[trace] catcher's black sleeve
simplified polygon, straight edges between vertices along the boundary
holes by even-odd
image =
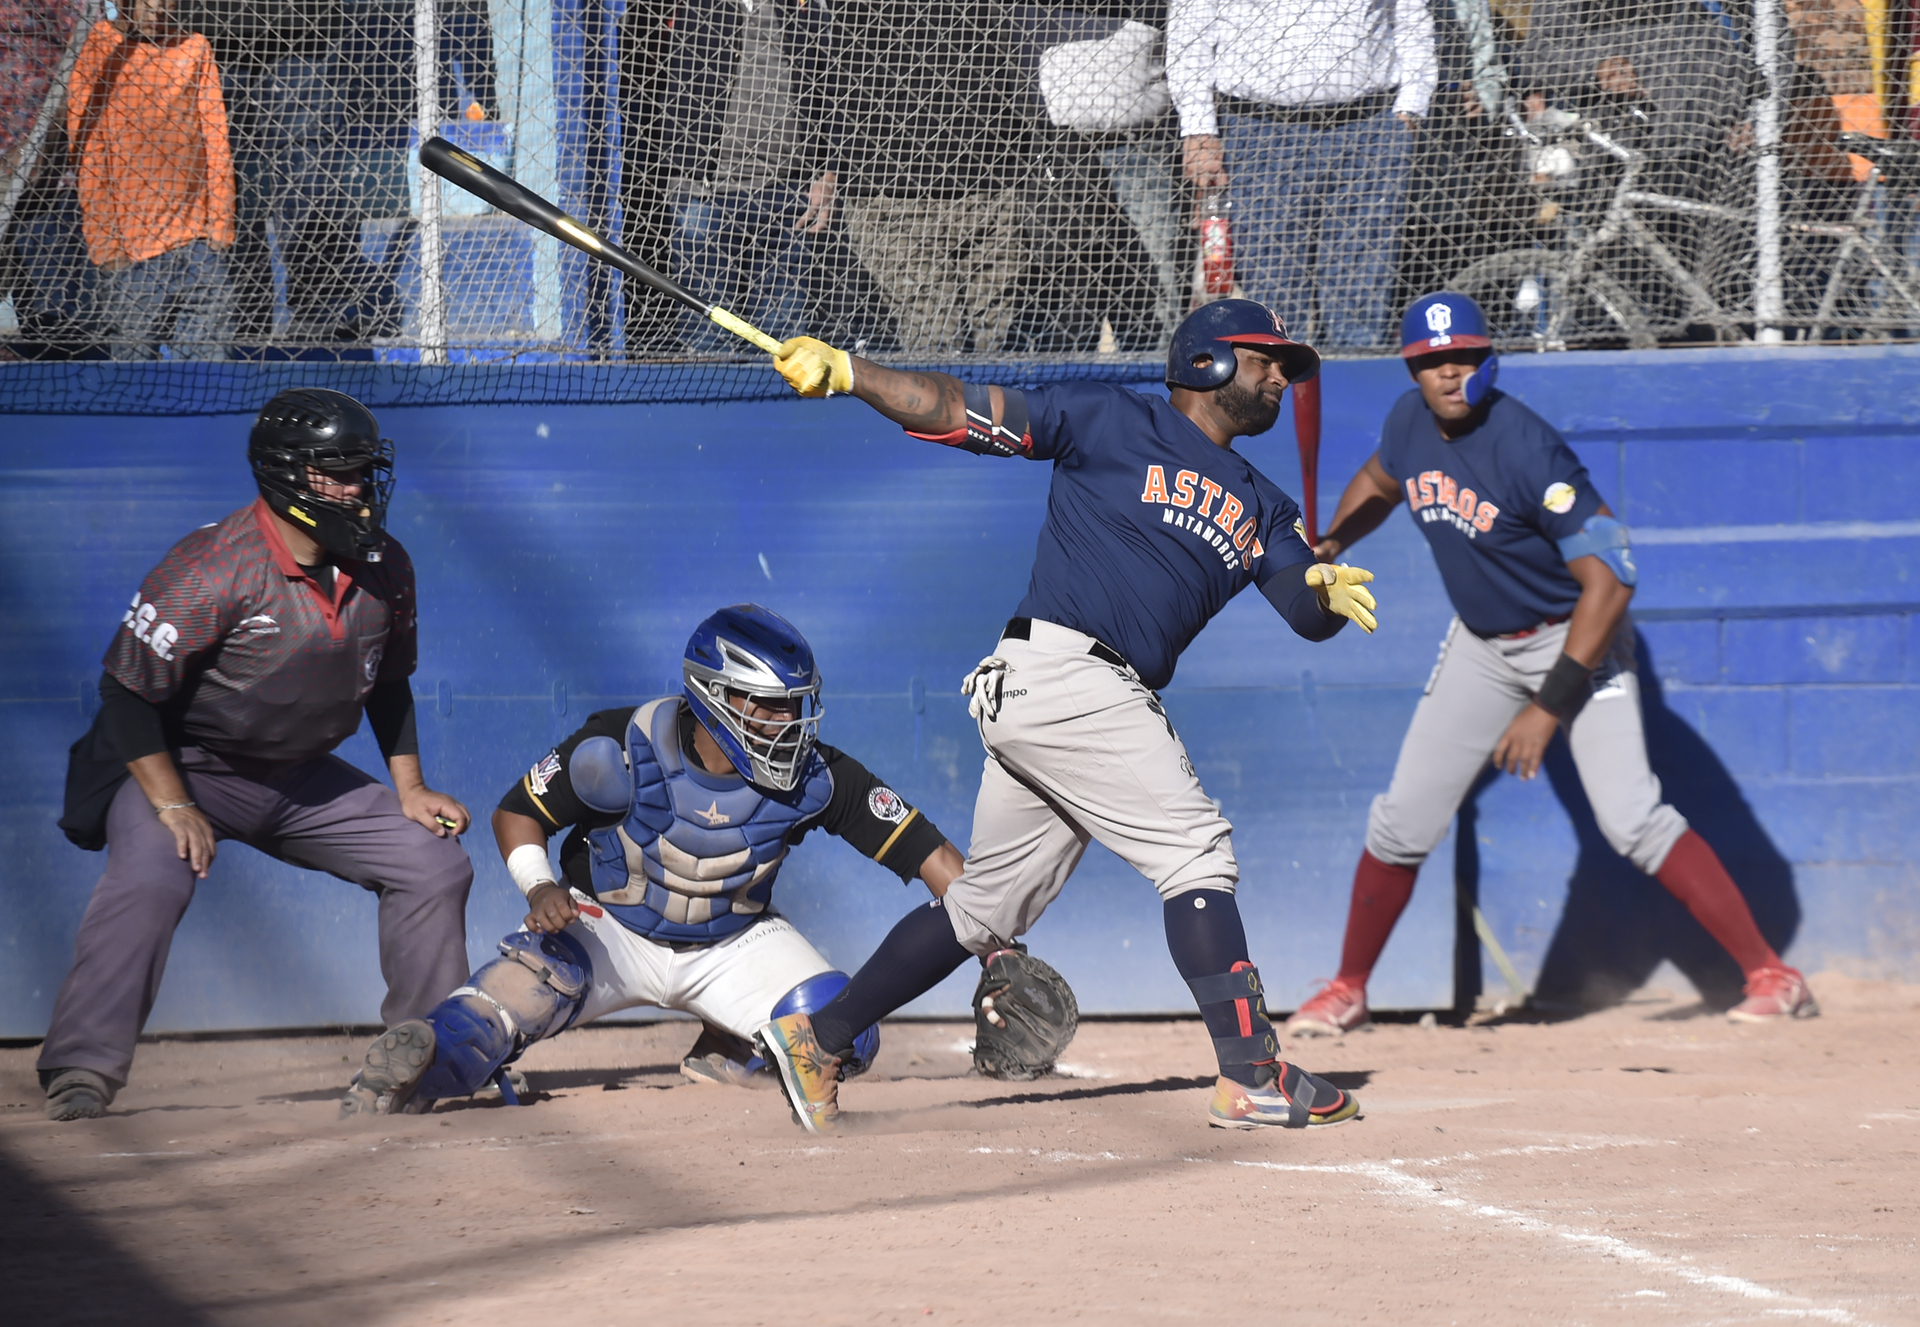
[[[947,841],[936,825],[851,756],[823,743],[817,747],[835,781],[832,799],[817,824],[846,841],[877,862],[894,871],[905,883],[913,880],[927,858]]]
[[[500,800],[498,808],[536,820],[549,835],[577,823],[596,827],[619,822],[620,814],[606,815],[589,809],[573,792],[567,767],[573,753],[583,740],[603,735],[623,742],[627,722],[634,711],[630,708],[601,710],[590,715],[585,723],[534,764]]]

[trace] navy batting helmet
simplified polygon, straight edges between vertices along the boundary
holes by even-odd
[[[1422,296],[1411,304],[1402,319],[1402,357],[1411,361],[1422,356],[1464,350],[1486,350],[1485,357],[1463,387],[1467,405],[1476,407],[1493,388],[1498,372],[1498,358],[1493,354],[1489,327],[1482,308],[1471,297],[1457,292],[1441,291]]]
[[[1225,299],[1209,303],[1189,314],[1176,330],[1167,356],[1166,385],[1200,391],[1213,391],[1231,382],[1236,372],[1236,360],[1230,349],[1235,345],[1279,347],[1283,370],[1290,382],[1305,382],[1318,374],[1321,358],[1313,348],[1290,338],[1279,316],[1269,307],[1248,299]]]

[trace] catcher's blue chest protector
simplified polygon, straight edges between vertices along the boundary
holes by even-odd
[[[832,776],[816,750],[791,793],[773,794],[735,776],[715,776],[691,764],[679,744],[680,699],[667,697],[638,708],[626,730],[626,762],[632,778],[630,807],[621,824],[589,832],[592,878],[597,901],[625,926],[650,939],[667,943],[712,943],[745,929],[767,908],[777,872],[788,850],[790,833],[826,810],[833,790]]]

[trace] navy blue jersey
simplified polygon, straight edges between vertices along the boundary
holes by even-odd
[[[1124,656],[1149,687],[1157,690],[1171,679],[1178,657],[1202,628],[1242,589],[1313,561],[1296,523],[1300,512],[1292,499],[1236,452],[1218,446],[1166,400],[1107,385],[1076,382],[1026,391],[1032,458],[1054,461],[1047,518],[1039,536],[1030,587],[1017,612],[1090,634]]]
[[[1556,430],[1523,404],[1496,391],[1482,423],[1452,442],[1442,437],[1436,419],[1416,388],[1397,400],[1384,423],[1378,457],[1385,472],[1400,483],[1412,515],[1428,539],[1450,598],[1464,625],[1482,637],[1524,630],[1571,612],[1581,592],[1556,542],[1578,532],[1603,503],[1583,465]]]

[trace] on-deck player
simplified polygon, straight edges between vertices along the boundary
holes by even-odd
[[[903,918],[841,994],[816,1013],[774,1018],[760,1037],[804,1128],[833,1127],[840,1068],[856,1031],[925,992],[974,954],[984,954],[1027,932],[1062,887],[1094,837],[1146,876],[1162,896],[1169,948],[1213,1035],[1221,1074],[1209,1108],[1210,1123],[1227,1127],[1330,1125],[1354,1116],[1358,1102],[1330,1083],[1280,1061],[1233,892],[1238,878],[1228,822],[1209,800],[1155,692],[1170,680],[1180,653],[1237,592],[1254,583],[1302,637],[1326,640],[1351,618],[1373,629],[1366,571],[1317,566],[1298,529],[1295,502],[1230,446],[1272,428],[1287,384],[1318,372],[1317,352],[1290,339],[1273,311],[1248,300],[1225,300],[1196,310],[1178,329],[1168,356],[1169,402],[1103,384],[1065,384],[1029,391],[967,385],[945,374],[892,371],[805,337],[783,343],[775,362],[802,395],[851,392],[915,435],[980,454],[1051,461],[1054,474],[1029,589],[994,650],[964,682],[987,754],[966,870],[943,897]]]
[[[1337,1035],[1367,1022],[1366,980],[1411,893],[1419,866],[1444,836],[1457,807],[1488,761],[1521,778],[1534,778],[1550,740],[1562,725],[1599,826],[1612,847],[1662,883],[1738,961],[1746,975],[1745,999],[1728,1016],[1748,1023],[1814,1015],[1818,1009],[1800,972],[1786,966],[1762,937],[1741,894],[1710,847],[1662,797],[1645,749],[1629,604],[1637,578],[1628,538],[1571,449],[1549,423],[1493,386],[1497,366],[1481,309],[1465,295],[1442,291],[1416,300],[1403,318],[1402,353],[1417,384],[1389,411],[1378,450],[1346,488],[1318,555],[1330,561],[1380,525],[1402,499],[1427,538],[1456,613],[1407,734],[1388,790],[1373,801],[1354,885],[1339,975],[1287,1021],[1290,1034]]]
[[[464,807],[423,784],[409,679],[416,662],[415,582],[409,557],[383,526],[392,485],[393,448],[366,407],[340,392],[299,388],[276,395],[259,414],[247,445],[260,499],[180,541],[142,583],[104,660],[101,712],[74,751],[62,828],[82,847],[108,846],[108,864],[93,893],[38,1062],[51,1119],[99,1116],[127,1078],[137,1038],[157,995],[174,930],[214,860],[218,839],[236,839],[284,861],[333,874],[378,894],[380,965],[389,985],[381,1016],[390,1025],[422,1013],[459,983],[467,968],[464,921],[472,864],[454,837],[468,826]],[[393,790],[329,753],[358,729],[364,712],[394,780]]]
[[[906,880],[917,874],[937,897],[960,874],[964,861],[935,825],[849,755],[816,741],[821,677],[808,643],[789,622],[765,608],[749,604],[724,608],[699,624],[685,651],[683,695],[598,713],[533,766],[503,798],[492,819],[496,842],[530,909],[522,930],[504,939],[497,958],[423,1018],[394,1027],[373,1042],[342,1105],[342,1115],[419,1110],[497,1082],[510,1101],[514,1090],[500,1071],[534,1042],[616,1010],[647,1004],[695,1013],[708,1024],[682,1068],[696,1080],[742,1082],[749,1074],[749,1039],[776,1013],[817,1008],[846,981],[770,903],[777,874],[790,848],[815,827],[841,837]],[[878,1051],[878,1029],[862,1024],[853,1063],[863,1069]],[[560,884],[548,860],[547,837],[564,829]]]

